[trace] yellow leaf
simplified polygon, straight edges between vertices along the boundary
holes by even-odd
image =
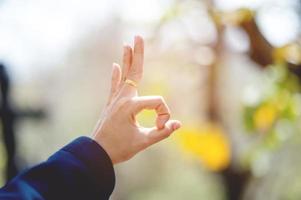
[[[251,20],[254,16],[255,15],[254,11],[251,10],[246,8],[242,8],[231,12],[227,12],[215,11],[215,12],[213,16],[214,20],[220,24],[228,25],[239,25],[245,22],[247,22]]]
[[[300,65],[301,63],[301,47],[299,44],[293,43],[292,43],[279,48],[275,49],[273,53],[274,58],[277,63],[281,63],[288,62],[296,65]]]
[[[185,127],[181,128],[181,129],[177,135],[178,137],[178,141],[183,151],[188,153],[197,159],[201,161],[204,166],[208,169],[214,171],[219,171],[224,169],[229,166],[230,162],[231,154],[230,145],[228,140],[222,129],[218,126],[214,124],[207,124],[200,128],[192,126],[190,127]]]
[[[277,114],[277,110],[276,107],[270,104],[265,104],[261,106],[255,111],[254,118],[254,122],[256,129],[260,130],[261,131],[265,131],[272,127],[276,119]]]

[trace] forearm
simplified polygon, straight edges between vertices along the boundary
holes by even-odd
[[[30,169],[18,176],[0,190],[0,199],[72,199],[100,199],[104,200],[108,199],[112,192],[115,184],[115,179],[114,170],[110,159],[104,150],[95,142],[91,139],[86,137],[81,137],[69,144],[49,158],[47,161],[35,167]]]

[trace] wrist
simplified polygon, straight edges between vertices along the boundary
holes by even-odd
[[[104,138],[100,137],[100,134],[95,134],[92,138],[98,145],[102,147],[102,149],[106,152],[112,163],[114,165],[116,164],[116,160],[113,151],[112,153],[112,148],[109,147],[111,146],[105,143],[107,142],[104,142]]]

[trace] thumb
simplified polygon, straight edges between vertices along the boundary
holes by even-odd
[[[169,120],[165,125],[163,129],[152,128],[147,131],[146,136],[148,137],[149,145],[149,146],[158,142],[168,137],[175,131],[181,127],[181,122],[177,120]]]

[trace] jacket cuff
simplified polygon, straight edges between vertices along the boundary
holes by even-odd
[[[109,156],[106,152],[97,142],[92,139],[88,137],[83,136],[76,139],[62,149],[72,154],[86,165],[89,170],[96,179],[96,181],[99,187],[104,189],[104,191],[109,191],[111,195],[115,186],[115,174],[112,161]]]

